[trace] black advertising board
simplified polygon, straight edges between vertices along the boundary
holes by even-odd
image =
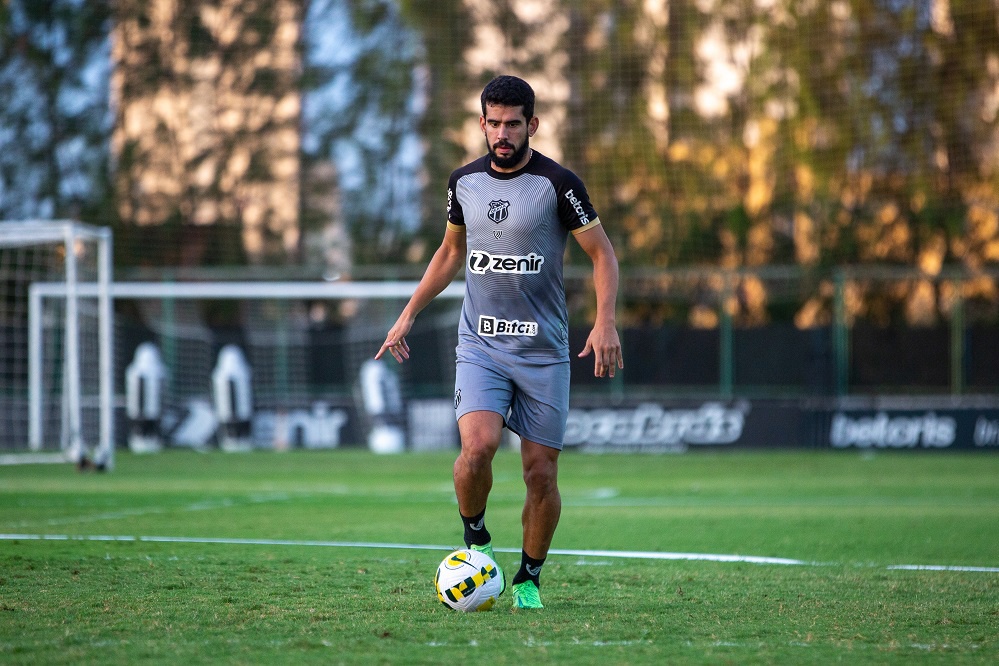
[[[768,448],[801,446],[805,424],[802,420],[802,411],[795,404],[778,401],[707,401],[694,402],[645,401],[607,406],[581,402],[570,409],[564,449],[588,452],[639,452],[656,453],[681,452],[696,448]]]
[[[574,402],[569,414],[565,443],[566,451],[667,453],[694,450],[744,448],[807,448],[907,450],[999,450],[999,407],[963,406],[949,398],[942,398],[937,405],[922,399],[918,406],[897,406],[885,409],[873,407],[844,407],[833,401],[756,400],[714,401],[624,401],[611,405],[594,400]]]

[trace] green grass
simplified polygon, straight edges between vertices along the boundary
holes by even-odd
[[[121,454],[113,474],[79,474],[69,466],[0,467],[0,533],[78,538],[0,540],[0,664],[113,663],[263,663],[430,664],[468,662],[499,664],[994,663],[999,660],[999,571],[895,570],[894,564],[999,568],[999,456],[987,454],[859,454],[842,452],[712,453],[666,456],[565,454],[560,465],[564,510],[554,548],[729,554],[791,558],[809,563],[795,566],[552,554],[543,573],[544,612],[513,612],[506,594],[492,613],[460,614],[437,603],[430,579],[445,550],[305,545],[307,541],[460,545],[461,532],[450,477],[452,453],[377,457],[358,451],[233,454],[172,452],[143,457]],[[511,575],[518,561],[522,483],[516,454],[500,453],[487,519],[501,563]],[[296,541],[292,545],[151,541],[140,537],[222,538]]]

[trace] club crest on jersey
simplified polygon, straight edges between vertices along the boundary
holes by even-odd
[[[503,200],[494,200],[489,202],[489,209],[487,214],[490,220],[497,224],[507,219],[508,218],[510,202]]]

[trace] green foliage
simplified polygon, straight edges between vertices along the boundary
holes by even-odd
[[[105,49],[111,9],[106,1],[78,2],[71,0],[12,0],[0,3],[0,181],[0,219],[77,217],[105,208],[112,200],[108,184],[107,80],[100,80],[110,72]]]
[[[172,15],[163,33],[133,42],[119,92],[121,104],[156,92],[185,94],[193,83],[189,59],[214,59],[246,77],[226,75],[215,91],[281,97],[294,88],[320,110],[302,120],[301,182],[300,228],[314,233],[333,217],[350,227],[357,263],[426,262],[441,236],[446,178],[467,156],[463,127],[476,111],[468,106],[489,77],[502,70],[537,79],[546,136],[556,137],[565,163],[582,176],[625,265],[677,266],[710,264],[729,267],[792,262],[821,267],[860,263],[914,264],[923,258],[978,268],[999,258],[999,174],[994,147],[997,125],[994,80],[999,54],[998,10],[990,0],[927,4],[913,0],[824,2],[718,0],[714,2],[623,3],[604,0],[552,3],[554,36],[539,48],[540,27],[529,6],[509,0],[365,0],[316,0],[300,5],[302,69],[293,73],[256,62],[261,48],[282,31],[271,2],[239,4],[239,38],[218,40],[201,20],[206,3],[189,3]],[[114,29],[152,31],[157,0],[124,0],[120,3],[19,0],[0,4],[0,96],[7,100],[20,88],[35,91],[0,109],[0,125],[17,137],[18,156],[0,160],[2,216],[78,216],[93,222],[131,224],[142,195],[135,173],[164,167],[123,141],[109,167],[108,147],[113,129],[106,103],[81,109],[62,106]],[[222,167],[207,187],[188,186],[158,223],[175,214],[187,222],[200,201],[238,196],[220,186]],[[213,146],[215,163],[225,165],[237,148],[275,127],[240,128]],[[95,152],[86,169],[66,169],[66,147],[80,139]],[[309,49],[334,27],[346,37],[330,51]],[[258,154],[248,178],[266,180],[272,155]],[[476,40],[486,23],[499,30],[491,51]],[[315,177],[332,160],[341,172]],[[406,161],[419,143],[418,167]],[[286,252],[281,243],[270,239],[271,253]],[[203,165],[207,156],[197,156],[187,171]],[[167,127],[159,143],[176,140]],[[218,224],[240,223],[226,214]]]
[[[435,601],[430,584],[434,568],[461,536],[450,481],[451,453],[386,457],[346,450],[329,452],[259,453],[244,456],[174,452],[142,457],[120,454],[116,472],[81,476],[67,466],[0,467],[0,533],[75,535],[83,540],[0,540],[0,657],[6,663],[303,663],[443,663],[458,657],[509,663],[989,663],[999,657],[995,628],[999,575],[993,571],[899,570],[891,566],[911,564],[995,567],[999,560],[996,477],[999,459],[989,454],[722,453],[675,456],[563,456],[560,467],[564,509],[554,548],[733,554],[796,558],[805,563],[795,566],[551,554],[542,575],[543,612],[512,612],[504,595],[497,610],[482,615],[453,613]],[[501,564],[510,571],[518,558],[523,487],[518,456],[503,450],[497,459],[488,519]],[[442,550],[306,545],[318,541],[441,544]],[[135,540],[140,536],[276,540],[258,545]]]

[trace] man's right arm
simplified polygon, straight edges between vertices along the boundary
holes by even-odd
[[[457,231],[448,226],[442,243],[431,260],[413,295],[388,333],[385,341],[374,358],[379,359],[388,351],[400,363],[409,358],[409,348],[405,338],[411,329],[417,315],[439,294],[451,283],[464,263],[466,252],[466,236],[464,230]]]

